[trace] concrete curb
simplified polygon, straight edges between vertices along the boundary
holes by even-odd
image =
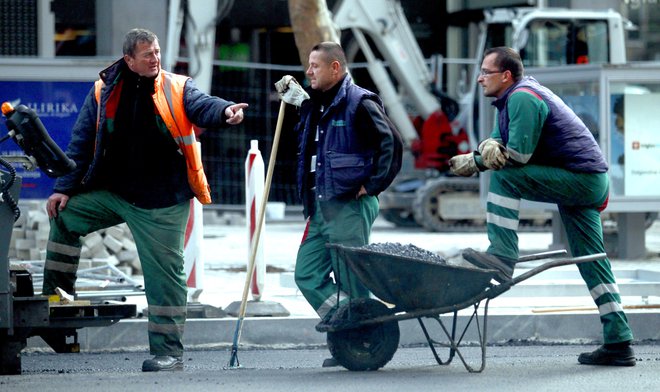
[[[602,341],[602,331],[597,313],[575,313],[566,314],[490,314],[487,318],[487,340],[488,345],[518,342],[537,342],[559,344],[596,344]],[[318,322],[318,318],[278,317],[263,318],[244,318],[240,347],[279,348],[298,348],[322,346],[326,344],[326,335],[313,329]],[[147,319],[123,320],[109,327],[78,329],[81,351],[129,351],[148,350],[147,329]],[[187,349],[198,349],[214,347],[231,347],[237,322],[236,318],[229,317],[216,319],[191,319],[187,321],[184,340]],[[660,341],[660,313],[644,312],[626,312],[636,341]],[[401,334],[400,345],[427,344],[417,319],[399,321]],[[436,321],[426,318],[424,322],[432,338],[441,342],[447,342],[446,337]],[[40,337],[29,338],[27,350],[38,350],[49,348]],[[478,333],[472,323],[462,342],[470,344],[478,342]],[[469,315],[459,315],[457,323],[459,334],[468,319]],[[441,319],[447,329],[451,329],[451,315],[443,315]],[[480,326],[483,331],[483,317],[479,317]]]

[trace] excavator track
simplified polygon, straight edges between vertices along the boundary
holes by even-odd
[[[440,177],[428,181],[415,192],[412,208],[415,221],[421,226],[430,231],[439,232],[451,232],[455,231],[470,232],[482,232],[486,230],[485,220],[486,214],[479,197],[479,178]],[[537,210],[522,210],[520,216],[519,231],[525,232],[546,231],[551,228],[551,213]]]
[[[427,230],[437,232],[482,232],[486,230],[485,221],[485,212],[479,198],[479,178],[440,177],[429,180],[411,194],[410,192],[393,192],[399,195],[385,194],[388,208],[382,208],[381,213],[384,218],[399,227],[411,227],[420,226]],[[552,213],[538,210],[521,210],[519,228],[519,232],[540,232],[552,230]],[[617,213],[606,213],[602,214],[603,226],[603,235],[608,236],[616,236],[618,232],[617,225]],[[658,212],[648,212],[645,221],[645,227],[649,228],[658,218]],[[408,208],[404,208],[403,204],[409,204]],[[400,199],[397,204],[393,199]]]

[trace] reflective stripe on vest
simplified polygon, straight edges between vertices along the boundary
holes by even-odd
[[[195,137],[192,124],[188,119],[185,113],[183,99],[185,83],[190,77],[174,74],[161,70],[155,82],[155,93],[153,97],[155,106],[164,123],[185,157],[188,181],[191,189],[201,204],[211,204],[210,187],[204,172],[201,156],[201,146]],[[98,107],[97,114],[97,131],[99,126],[100,114],[100,98],[103,82],[100,80],[95,83],[95,95]]]

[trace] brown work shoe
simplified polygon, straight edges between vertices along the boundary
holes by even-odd
[[[604,345],[594,351],[580,354],[577,361],[581,364],[590,365],[621,366],[635,366],[636,362],[633,349],[629,345],[616,349],[608,348]]]
[[[496,256],[488,253],[475,251],[474,249],[468,248],[462,252],[463,259],[480,268],[494,270],[498,272],[494,279],[501,283],[509,281],[512,279],[513,272],[516,261],[512,259]]]
[[[183,370],[183,364],[182,357],[173,356],[169,356],[156,356],[152,359],[144,360],[142,367],[142,372],[168,371],[178,371]]]

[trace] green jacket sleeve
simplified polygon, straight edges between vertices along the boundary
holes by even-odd
[[[528,92],[524,91],[519,91],[511,94],[507,102],[507,107],[509,118],[509,135],[506,147],[510,155],[510,159],[520,164],[526,164],[534,153],[542,132],[544,124],[549,112],[549,108],[545,102]]]

